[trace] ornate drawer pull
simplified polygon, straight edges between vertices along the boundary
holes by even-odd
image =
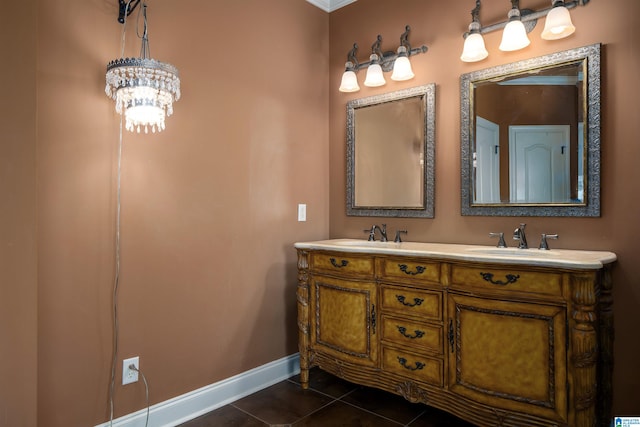
[[[403,272],[408,275],[418,275],[423,273],[426,269],[426,267],[422,266],[417,266],[415,267],[415,271],[408,271],[408,266],[405,264],[398,264],[399,269]]]
[[[340,268],[345,267],[349,264],[348,260],[341,260],[340,264],[337,263],[335,258],[330,258],[330,261],[333,266],[337,268]]]
[[[376,317],[375,304],[373,304],[372,307],[370,316],[371,322],[372,332],[375,336],[376,330]]]
[[[484,273],[480,273],[484,280],[496,285],[500,285],[502,286],[514,283],[518,280],[520,276],[519,275],[509,274],[505,276],[507,280],[505,281],[497,280],[493,280],[494,273]]]
[[[454,333],[453,320],[449,318],[449,325],[448,338],[450,346],[451,352],[453,353],[454,351],[455,337]]]
[[[404,305],[410,307],[418,306],[421,305],[424,300],[419,298],[414,298],[414,302],[413,304],[405,302],[405,299],[406,297],[402,295],[396,295],[397,300]]]
[[[418,330],[414,330],[415,335],[411,335],[407,334],[406,329],[405,327],[397,325],[398,330],[404,337],[412,339],[420,338],[424,336],[425,332],[423,331]]]
[[[407,366],[407,361],[406,359],[399,356],[397,358],[400,365],[409,370],[414,371],[423,369],[425,366],[425,364],[421,362],[415,362],[415,366],[414,367],[410,366]]]

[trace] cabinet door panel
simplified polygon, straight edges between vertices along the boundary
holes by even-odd
[[[449,294],[448,301],[450,352],[450,387],[452,391],[494,406],[546,416],[562,421],[566,420],[566,318],[564,307],[508,302]]]
[[[312,308],[316,320],[312,325],[312,345],[345,360],[356,360],[360,363],[374,365],[377,358],[377,345],[371,336],[376,334],[376,288],[374,283],[366,282],[346,281],[322,276],[313,279]]]

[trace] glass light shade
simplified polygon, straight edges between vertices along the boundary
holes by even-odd
[[[350,70],[346,70],[343,74],[340,87],[339,86],[339,91],[344,92],[356,92],[360,90],[357,80],[356,73]]]
[[[488,56],[488,52],[486,49],[483,37],[480,33],[472,33],[467,36],[464,43],[463,52],[460,58],[463,62],[476,62],[484,59]]]
[[[551,9],[546,16],[545,26],[541,36],[544,40],[554,40],[563,38],[575,33],[575,28],[572,23],[569,10],[563,6],[559,6]]]
[[[503,51],[515,51],[527,47],[530,43],[523,23],[519,20],[513,20],[508,23],[504,29],[501,43],[499,49]]]
[[[368,67],[365,80],[363,85],[370,87],[376,87],[384,85],[386,83],[381,66],[378,62],[378,55],[373,54],[369,57],[372,62]]]
[[[147,58],[122,58],[110,62],[107,67],[105,93],[115,101],[115,111],[126,116],[126,130],[141,132],[141,130],[155,132],[165,130],[165,117],[172,116],[173,110],[172,103],[180,99],[180,82],[177,69],[171,65]]]
[[[411,64],[409,59],[407,55],[407,50],[405,46],[400,46],[397,52],[398,56],[394,62],[393,73],[392,71],[391,79],[395,81],[404,81],[412,79],[415,75],[412,70]]]

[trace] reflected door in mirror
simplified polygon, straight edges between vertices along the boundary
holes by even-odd
[[[461,76],[461,147],[462,215],[553,216],[600,216],[600,45],[596,44],[468,73]]]

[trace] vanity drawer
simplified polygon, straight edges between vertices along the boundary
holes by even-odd
[[[549,273],[534,271],[524,271],[517,268],[510,269],[508,268],[499,269],[495,268],[477,268],[453,266],[451,272],[451,279],[452,285],[485,289],[502,289],[510,291],[516,291],[546,295],[551,296],[562,296],[562,274]]]
[[[381,260],[379,276],[383,278],[387,278],[409,280],[422,280],[436,282],[440,282],[440,263],[434,262],[425,262],[418,260],[411,260],[400,258],[385,258]]]
[[[413,347],[418,350],[432,352],[439,354],[443,354],[443,338],[442,327],[438,325],[432,325],[414,321],[383,315],[382,318],[381,339],[387,341],[399,344],[402,346]]]
[[[347,274],[368,277],[373,277],[374,273],[374,261],[373,257],[367,256],[360,256],[342,253],[312,253],[310,266],[314,270],[321,270],[343,274]]]
[[[383,284],[381,287],[381,303],[382,309],[388,312],[393,312],[402,315],[420,316],[421,318],[433,320],[442,320],[442,292],[422,290],[406,287]]]
[[[443,360],[429,357],[415,353],[399,350],[389,347],[383,347],[382,369],[386,372],[391,372],[440,387],[443,385]]]

